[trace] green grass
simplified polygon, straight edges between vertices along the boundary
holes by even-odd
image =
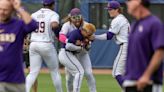
[[[121,90],[117,83],[116,82],[112,77],[111,75],[95,75],[97,88],[97,92],[121,92]],[[38,78],[38,92],[56,92],[54,86],[53,86],[51,78],[49,74],[40,74]],[[89,92],[87,83],[85,78],[84,77],[81,89],[81,92]],[[65,82],[65,78],[63,74],[62,76],[62,80],[63,88],[64,92],[66,92]]]

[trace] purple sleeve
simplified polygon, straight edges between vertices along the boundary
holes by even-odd
[[[107,40],[111,40],[115,34],[111,32],[107,32]]]
[[[156,23],[154,23],[154,24],[151,31],[151,42],[153,46],[154,51],[155,50],[160,48],[164,48],[164,28],[162,24],[163,23],[158,22]]]
[[[24,24],[24,29],[25,33],[31,33],[31,32],[36,30],[38,27],[38,26],[36,21],[32,19],[30,23],[28,24]]]

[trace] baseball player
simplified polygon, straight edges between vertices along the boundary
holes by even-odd
[[[30,71],[29,66],[30,66],[29,55],[29,47],[30,41],[30,37],[31,36],[27,35],[24,40],[23,49],[23,56],[26,68],[28,71],[29,72]],[[37,83],[38,85],[37,79],[34,83],[33,88],[32,86],[33,92],[37,92]]]
[[[30,92],[31,87],[36,79],[39,73],[43,60],[44,60],[48,67],[50,71],[54,86],[56,87],[56,92],[63,92],[62,87],[61,81],[61,77],[59,73],[58,67],[58,59],[56,50],[54,46],[54,31],[58,28],[59,20],[59,15],[55,12],[53,11],[55,2],[53,1],[55,0],[43,0],[43,4],[44,8],[42,8],[36,12],[32,14],[32,17],[38,22],[39,28],[33,32],[31,34],[31,41],[29,50],[30,56],[30,72],[27,76],[26,81],[26,92]]]
[[[125,80],[123,84],[125,88],[125,92],[163,92],[162,89],[162,82],[163,76],[162,61],[164,54],[164,40],[163,42],[164,36],[164,31],[163,26],[161,22],[156,16],[152,15],[149,9],[150,4],[150,0],[128,0],[127,3],[128,13],[137,19],[133,22],[131,26],[131,29],[129,37],[127,61],[126,64]]]
[[[116,79],[120,86],[122,87],[122,84],[124,80],[123,78],[124,72],[125,63],[127,54],[127,48],[128,38],[128,34],[130,26],[129,22],[128,21],[122,13],[122,10],[119,2],[115,1],[110,1],[109,0],[108,5],[106,9],[108,9],[109,15],[114,18],[111,23],[111,25],[107,33],[106,33],[99,35],[95,35],[95,39],[102,40],[111,40],[113,37],[115,41],[120,47],[119,51],[116,58],[114,62],[112,74]]]
[[[83,25],[87,23],[88,22],[83,21],[82,15],[81,14],[80,9],[76,8],[74,8],[74,10],[73,8],[68,16],[68,22],[64,23],[61,30],[59,34],[59,39],[62,43],[66,43],[67,41],[67,35],[71,33],[70,32],[77,29],[81,29]],[[94,77],[92,73],[92,69],[91,60],[90,60],[88,52],[86,51],[85,53],[77,54],[82,56],[78,56],[82,58],[81,59],[80,62],[84,70],[84,76],[86,77],[90,92],[96,92],[96,83]],[[66,82],[67,92],[72,92],[73,90],[73,82],[74,76],[70,75],[72,74],[68,72],[66,68]],[[59,53],[61,53],[60,51]]]
[[[64,47],[61,50],[59,54],[59,58],[60,62],[64,65],[71,75],[74,76],[73,85],[73,91],[71,92],[80,92],[80,89],[84,73],[84,69],[81,62],[84,62],[82,61],[81,61],[80,57],[85,59],[85,60],[89,60],[86,58],[83,57],[85,56],[81,55],[77,55],[82,52],[85,53],[86,49],[88,49],[88,45],[90,44],[86,44],[85,39],[89,39],[87,38],[92,35],[95,31],[96,30],[94,25],[87,23],[88,24],[84,24],[82,29],[81,30],[77,29],[73,31],[68,34],[67,39],[68,39],[67,43],[63,43]]]
[[[23,44],[24,38],[27,34],[32,32],[33,31],[37,28],[37,24],[26,11],[22,8],[20,0],[0,0],[0,92],[25,92],[25,77],[22,64],[23,62]],[[22,17],[22,19],[18,19],[11,15],[15,12],[13,11],[17,11]]]

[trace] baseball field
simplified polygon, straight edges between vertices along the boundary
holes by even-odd
[[[99,71],[96,71],[96,74],[94,70],[94,75],[96,80],[97,90],[97,92],[121,92],[121,90],[117,83],[116,82],[113,78],[109,71],[105,71],[105,69],[103,74],[103,70]],[[39,74],[38,81],[38,92],[56,92],[54,86],[53,86],[50,74],[46,71],[47,72],[42,72]],[[89,92],[89,91],[85,77],[84,77],[81,89],[81,92]],[[62,80],[63,88],[64,92],[66,92],[65,79],[65,75],[62,71]],[[109,74],[106,73],[109,72]],[[163,88],[164,90],[164,85]]]

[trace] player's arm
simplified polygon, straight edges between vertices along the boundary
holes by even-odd
[[[66,49],[72,51],[78,51],[82,49],[81,43],[78,39],[78,37],[73,31],[68,38],[68,40],[66,44]]]
[[[161,49],[156,50],[154,54],[152,59],[151,60],[151,61],[148,67],[140,79],[138,80],[137,84],[138,90],[142,90],[145,86],[149,84],[151,75],[155,72],[153,71],[156,71],[162,63],[163,58],[164,54],[164,49],[161,48]]]
[[[72,51],[79,51],[83,48],[80,46],[78,46],[72,43],[68,43],[70,42],[66,43],[66,49]]]
[[[115,34],[111,32],[108,32],[100,35],[96,35],[94,36],[96,40],[111,40]]]
[[[67,38],[66,33],[67,35],[69,28],[69,24],[68,26],[65,22],[65,25],[64,23],[59,34],[59,41],[63,43],[66,43],[68,39]]]
[[[55,22],[52,22],[51,25],[52,30],[54,31],[59,27],[59,23]]]
[[[11,0],[12,3],[14,8],[20,15],[22,19],[25,23],[25,24],[29,24],[32,20],[32,19],[29,13],[24,10],[21,5],[21,1],[19,0]]]
[[[111,23],[111,25],[107,33],[106,33],[99,35],[95,35],[95,39],[100,40],[111,40],[115,34],[118,34],[120,29],[119,26],[119,24],[117,20],[113,20]]]
[[[59,34],[60,30],[59,25],[59,15],[58,14],[54,14],[51,19],[50,22],[51,22],[50,26],[51,24],[51,28],[54,32],[57,38],[59,38]]]

